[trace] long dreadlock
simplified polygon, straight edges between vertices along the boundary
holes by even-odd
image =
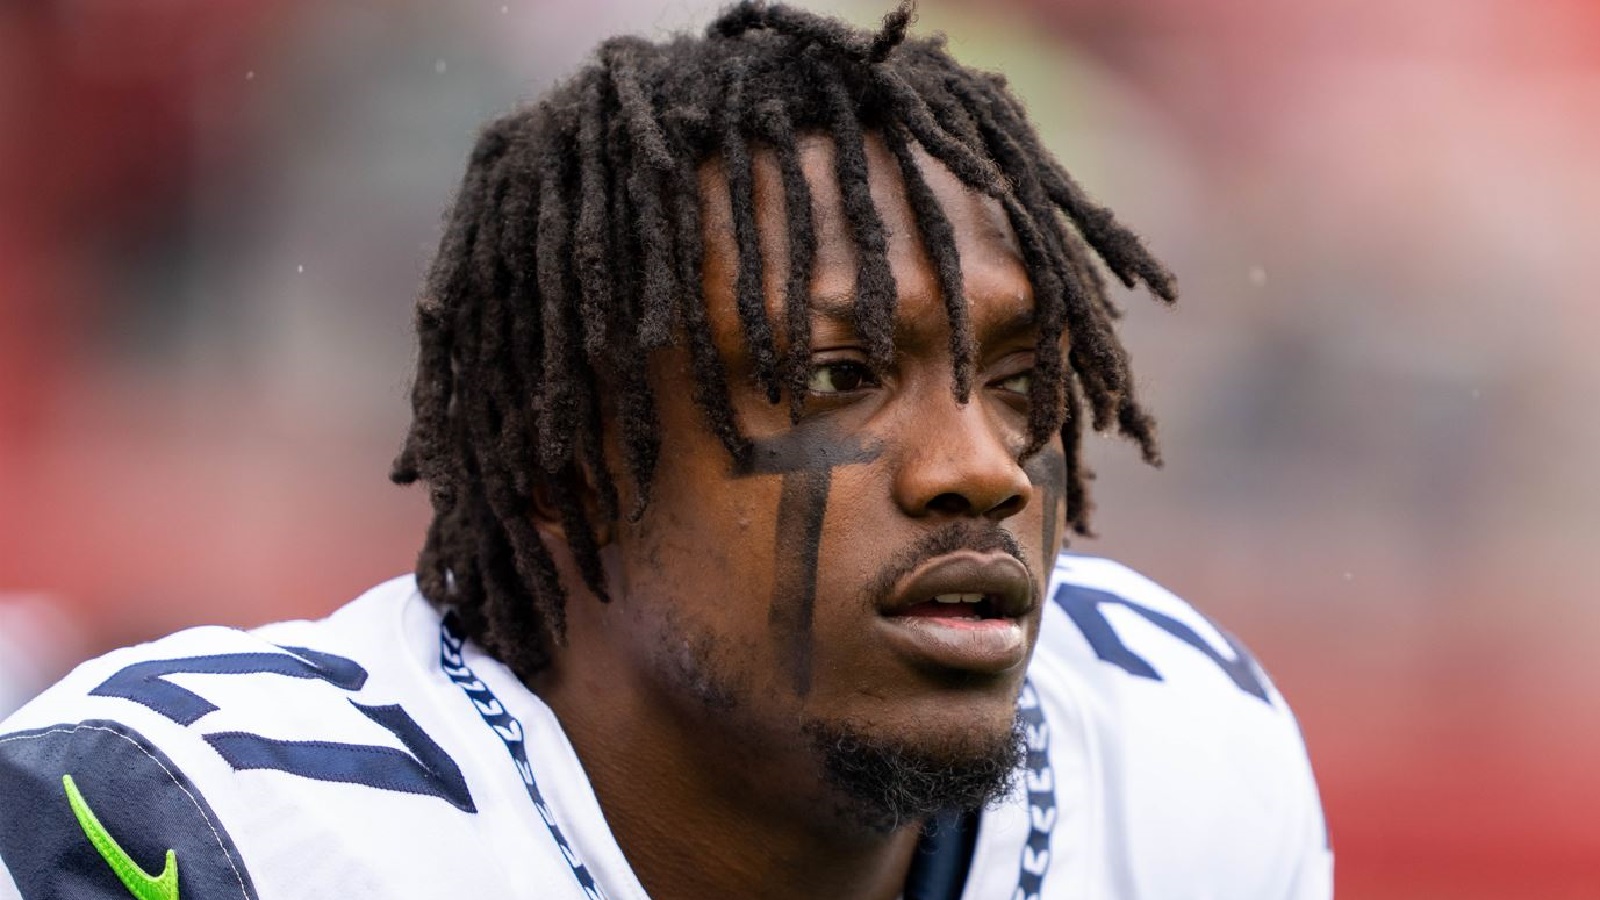
[[[975,350],[954,234],[915,162],[914,144],[948,168],[968,187],[1000,202],[1016,233],[1036,298],[1040,336],[1030,394],[1027,455],[1060,433],[1066,446],[1066,521],[1079,535],[1089,533],[1088,474],[1079,457],[1086,408],[1094,430],[1114,427],[1159,463],[1152,421],[1137,402],[1100,263],[1129,288],[1140,282],[1165,302],[1176,299],[1172,277],[1108,211],[1092,202],[1045,150],[1001,77],[963,68],[937,39],[907,38],[912,4],[903,3],[875,34],[786,6],[746,1],[727,9],[700,38],[681,36],[661,44],[619,37],[600,46],[596,60],[535,104],[489,123],[479,138],[416,310],[419,356],[412,400],[414,420],[391,476],[396,483],[427,482],[435,513],[416,567],[421,590],[432,602],[455,606],[467,632],[524,677],[543,669],[563,631],[565,597],[552,558],[529,519],[536,494],[555,507],[587,588],[604,599],[595,525],[618,519],[618,493],[603,453],[603,430],[615,428],[635,502],[626,514],[636,519],[646,506],[661,445],[645,360],[650,351],[683,339],[696,369],[695,402],[736,465],[751,453],[731,403],[727,370],[713,343],[702,291],[698,164],[718,156],[727,169],[737,250],[736,309],[758,383],[775,403],[786,393],[797,417],[811,364],[806,297],[815,247],[810,196],[798,162],[797,139],[808,132],[832,135],[847,226],[858,250],[855,314],[874,369],[892,365],[896,288],[887,260],[885,230],[869,191],[864,134],[881,134],[897,162],[950,317],[956,393],[964,403],[971,390]],[[790,255],[783,322],[771,322],[765,307],[750,165],[756,145],[775,151],[785,197]],[[608,423],[601,409],[601,385],[617,398]]]

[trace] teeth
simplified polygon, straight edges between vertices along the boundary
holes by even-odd
[[[967,603],[974,604],[982,602],[984,595],[980,593],[963,593],[961,594],[948,594],[938,595],[932,598],[933,602],[948,604]]]

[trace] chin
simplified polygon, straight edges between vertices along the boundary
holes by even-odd
[[[948,670],[916,672],[897,689],[883,688],[882,695],[872,698],[870,708],[857,697],[843,718],[881,723],[882,728],[904,735],[924,735],[932,742],[946,736],[966,734],[1001,735],[1010,731],[1016,716],[1018,698],[1024,682],[1025,669],[1019,667],[1008,672],[993,674]]]
[[[974,811],[1005,796],[1025,754],[1022,725],[1012,702],[1003,717],[984,715],[964,718],[947,709],[934,718],[919,718],[913,727],[878,719],[810,720],[803,726],[839,804],[839,814],[844,821],[878,832],[895,831],[946,811]]]

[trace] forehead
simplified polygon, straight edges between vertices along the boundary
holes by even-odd
[[[1032,309],[1032,292],[1011,225],[999,202],[968,189],[950,170],[913,143],[918,170],[949,223],[975,325],[981,325],[992,309],[1015,315],[1018,305]],[[869,192],[884,229],[888,264],[898,292],[898,320],[945,319],[936,273],[896,158],[878,134],[868,132],[864,144]],[[837,172],[839,156],[832,137],[811,133],[797,141],[798,163],[807,183],[815,241],[809,300],[814,304],[852,297],[860,258]],[[769,315],[779,315],[790,256],[789,214],[778,155],[769,148],[757,146],[752,151],[752,201]],[[731,307],[739,259],[725,162],[716,157],[700,167],[705,248],[704,275],[707,304],[715,327],[723,311],[736,316]]]

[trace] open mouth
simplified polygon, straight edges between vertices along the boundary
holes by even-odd
[[[1028,660],[1027,619],[1038,606],[1030,574],[1021,561],[1007,554],[960,551],[928,561],[903,578],[879,611],[886,644],[915,666],[936,670],[994,674],[1015,671]]]
[[[898,614],[903,616],[933,619],[972,619],[981,620],[1007,618],[1002,612],[1003,601],[994,595],[981,593],[945,593],[905,608]]]
[[[1027,616],[1035,607],[1034,589],[1029,571],[1021,561],[1007,554],[958,551],[925,562],[902,578],[878,610],[884,616],[947,619],[1018,619]]]

